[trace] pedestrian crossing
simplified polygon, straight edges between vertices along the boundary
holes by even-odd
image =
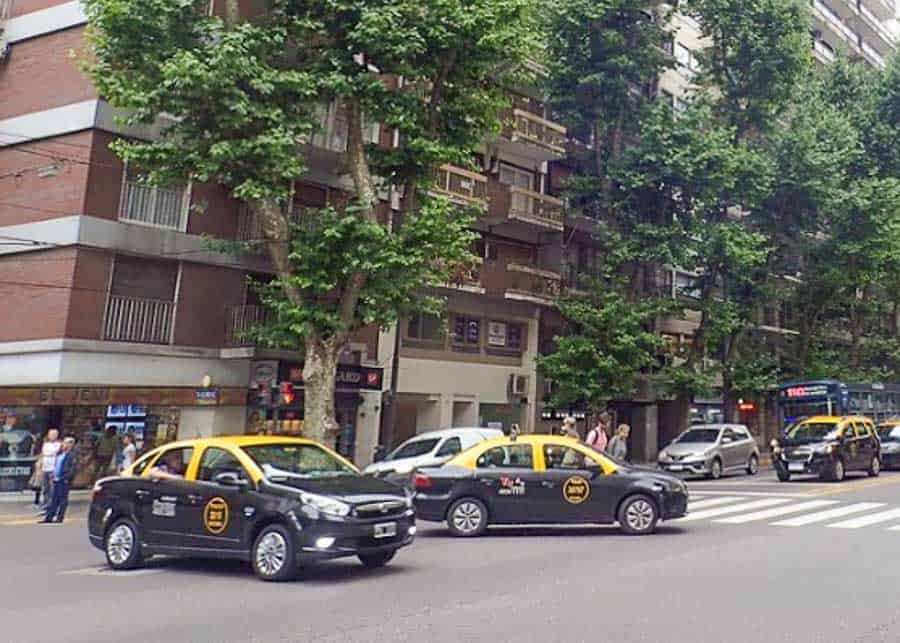
[[[691,493],[687,515],[672,522],[687,523],[706,521],[718,524],[736,525],[751,524],[766,524],[776,527],[802,527],[815,525],[834,529],[851,530],[869,527],[881,528],[890,531],[900,531],[900,507],[891,507],[881,502],[858,502],[848,503],[830,499],[813,499],[797,495],[776,495],[765,497],[756,494],[712,495]]]

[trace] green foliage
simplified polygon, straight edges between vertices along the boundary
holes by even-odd
[[[565,408],[576,403],[586,403],[591,409],[599,409],[610,400],[627,398],[633,391],[638,373],[650,369],[662,340],[648,330],[648,323],[659,311],[652,302],[634,304],[615,291],[606,288],[599,282],[595,284],[590,299],[562,300],[558,306],[567,324],[567,334],[555,338],[557,349],[553,354],[538,357],[538,365],[543,374],[555,383],[557,389],[549,403],[557,408]]]

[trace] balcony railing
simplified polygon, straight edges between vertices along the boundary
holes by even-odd
[[[487,177],[452,165],[444,165],[438,169],[433,190],[437,193],[447,197],[468,204],[484,203],[487,196]]]
[[[170,344],[174,305],[172,301],[114,295],[110,295],[108,299],[104,329],[104,340],[116,341],[159,344]]]
[[[564,226],[565,210],[565,204],[562,200],[543,194],[515,186],[510,186],[511,199],[509,213],[510,218],[549,226],[555,229],[562,230]]]
[[[560,155],[564,155],[566,151],[565,145],[566,141],[566,128],[559,124],[548,120],[534,113],[516,108],[512,110],[511,134],[512,140],[523,140],[542,147]]]
[[[509,263],[506,270],[507,275],[506,298],[524,300],[544,304],[551,304],[559,298],[562,288],[562,280],[559,273],[541,269],[526,265]]]
[[[242,204],[239,209],[238,214],[238,219],[237,240],[243,242],[253,242],[262,240],[264,237],[262,226],[262,219],[251,211],[247,204]]]
[[[183,187],[157,187],[126,179],[124,183],[119,219],[125,221],[181,231],[185,230],[188,206],[187,197],[188,191]]]
[[[241,305],[227,309],[226,330],[226,346],[233,347],[253,346],[257,343],[252,333],[271,319],[270,310],[258,305]]]

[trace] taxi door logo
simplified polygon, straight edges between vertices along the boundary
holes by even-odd
[[[227,502],[222,497],[217,497],[210,500],[205,506],[203,512],[203,519],[206,530],[210,533],[216,535],[223,533],[227,527],[229,519],[229,511]]]
[[[579,504],[585,501],[588,497],[590,493],[590,486],[588,481],[584,478],[580,476],[572,476],[565,481],[562,488],[564,499],[571,504]]]

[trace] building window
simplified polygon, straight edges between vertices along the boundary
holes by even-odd
[[[521,169],[501,162],[499,179],[501,183],[535,192],[535,173],[530,171]]]
[[[189,204],[189,191],[184,184],[175,184],[168,186],[154,186],[145,182],[143,176],[131,166],[125,165],[119,215],[119,220],[156,227],[182,231],[186,229]]]
[[[522,324],[499,321],[488,321],[488,334],[487,341],[488,349],[504,353],[521,353],[523,348],[523,328]]]
[[[453,343],[455,347],[475,351],[479,350],[481,338],[481,320],[477,318],[459,315],[454,318],[453,337]]]
[[[108,299],[104,329],[104,339],[112,341],[165,344],[170,342],[179,270],[178,263],[137,259],[128,257],[116,257]]]
[[[684,76],[690,79],[699,71],[699,62],[695,53],[691,51],[688,47],[680,43],[675,43],[675,57],[681,72]]]
[[[424,313],[415,313],[408,319],[406,329],[406,338],[421,342],[440,343],[443,339],[443,327],[441,318],[437,316]]]

